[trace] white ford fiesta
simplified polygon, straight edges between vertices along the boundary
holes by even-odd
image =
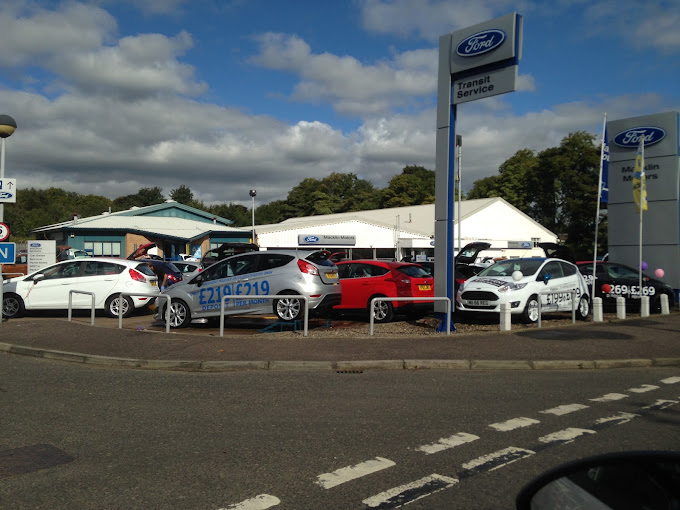
[[[148,265],[142,262],[115,258],[96,257],[64,261],[41,269],[29,275],[8,279],[3,282],[3,315],[8,318],[22,317],[26,310],[51,309],[67,309],[70,295],[73,309],[91,309],[93,293],[95,298],[95,309],[104,309],[108,317],[118,317],[119,294],[123,292],[147,294],[159,293],[157,278]],[[148,306],[154,298],[139,296],[124,296],[122,303],[122,312],[124,317],[128,316],[137,308]],[[74,294],[69,291],[79,291]]]
[[[590,311],[589,296],[587,284],[575,265],[564,260],[552,258],[521,258],[499,261],[466,281],[460,286],[456,298],[458,309],[462,311],[486,313],[499,313],[503,303],[509,303],[511,314],[520,315],[524,322],[536,322],[538,318],[538,302],[540,298],[542,310],[547,312],[572,311],[572,291],[575,291],[577,317],[582,320],[586,319]]]

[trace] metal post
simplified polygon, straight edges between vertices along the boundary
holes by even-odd
[[[462,213],[462,204],[462,169],[461,165],[462,161],[462,136],[457,134],[455,138],[457,148],[458,146],[457,171],[457,175],[456,180],[458,188],[458,215],[457,219],[458,235],[458,252],[459,254],[462,247],[461,221]],[[455,267],[454,272],[455,274]]]
[[[254,205],[255,197],[257,193],[256,190],[252,189],[249,192],[252,202],[251,208],[252,220],[252,243],[255,243],[255,222]]]

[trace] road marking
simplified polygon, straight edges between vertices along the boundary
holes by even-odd
[[[628,398],[628,395],[623,394],[619,393],[609,393],[597,398],[589,399],[590,401],[599,402],[607,402],[621,400],[621,399]]]
[[[654,390],[659,389],[659,386],[652,385],[648,384],[643,384],[643,385],[637,388],[630,388],[625,391],[636,393],[643,393]]]
[[[464,471],[460,473],[460,478],[466,478],[480,471],[485,470],[492,471],[498,469],[523,458],[533,455],[535,451],[514,447],[507,448],[478,458],[462,465]]]
[[[396,465],[395,462],[385,458],[378,457],[355,465],[342,468],[330,473],[326,473],[319,475],[316,483],[325,489],[328,489],[360,477],[383,470]]]
[[[221,510],[265,510],[279,504],[280,500],[273,496],[266,494],[261,494],[257,496],[239,503],[233,504]]]
[[[570,404],[568,405],[562,405],[548,410],[540,411],[540,413],[547,414],[553,414],[559,416],[567,414],[584,409],[588,408],[589,406],[581,404]]]
[[[585,434],[595,434],[596,432],[592,430],[588,429],[568,428],[542,437],[541,436],[538,440],[543,443],[551,443],[556,442],[565,443],[571,443],[577,438]]]
[[[616,424],[622,424],[627,423],[636,417],[641,415],[630,413],[624,412],[620,412],[616,415],[599,419],[595,422],[595,426],[607,424],[612,424],[615,422],[619,422]]]
[[[653,404],[643,407],[643,409],[652,409],[657,410],[655,409],[661,410],[676,404],[678,404],[678,401],[657,399],[657,401]]]
[[[672,377],[668,378],[661,380],[662,383],[667,384],[675,384],[680,382],[680,377]]]
[[[535,424],[540,423],[540,421],[531,418],[521,417],[499,423],[491,424],[488,426],[502,432],[514,430],[518,428],[526,427]]]
[[[432,454],[477,440],[479,437],[475,435],[462,432],[448,437],[439,439],[437,442],[427,445],[420,446],[415,450],[421,451],[427,454]]]
[[[361,501],[372,508],[389,509],[398,508],[435,493],[448,488],[458,483],[457,479],[436,474],[432,474],[419,480],[391,489]]]

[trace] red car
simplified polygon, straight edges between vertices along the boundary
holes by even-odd
[[[364,310],[368,312],[373,297],[434,297],[434,280],[419,264],[373,260],[366,260],[347,260],[336,263],[342,290],[342,300],[340,304],[335,306],[333,310]],[[378,323],[388,322],[392,320],[396,309],[407,312],[417,308],[426,308],[432,306],[433,301],[377,301],[374,321]]]

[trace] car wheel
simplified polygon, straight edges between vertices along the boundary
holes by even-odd
[[[375,308],[373,312],[374,323],[387,323],[393,320],[394,316],[394,309],[392,303],[389,301],[377,301],[375,304]],[[369,318],[371,311],[371,301],[369,301]]]
[[[105,306],[105,311],[107,316],[111,318],[118,318],[119,314],[119,295],[111,295],[107,300]],[[122,302],[122,317],[125,318],[131,316],[134,309],[134,304],[130,296],[124,296]]]
[[[579,320],[586,320],[590,312],[590,303],[589,299],[584,296],[581,296],[580,300],[576,309],[576,315]]]
[[[3,304],[2,315],[9,319],[14,318],[18,318],[24,315],[25,309],[23,300],[16,294],[6,293],[8,294],[4,294],[3,300]]]
[[[527,301],[525,308],[522,314],[522,321],[526,323],[536,323],[538,320],[538,299],[536,295],[532,295]]]
[[[304,314],[303,309],[303,300],[292,298],[283,298],[281,299],[275,300],[273,304],[274,312],[281,321],[290,322],[302,319]],[[284,291],[279,294],[295,294],[295,292],[289,291]]]
[[[189,308],[183,300],[172,300],[170,307],[170,327],[175,328],[186,328],[191,322],[191,313]]]

